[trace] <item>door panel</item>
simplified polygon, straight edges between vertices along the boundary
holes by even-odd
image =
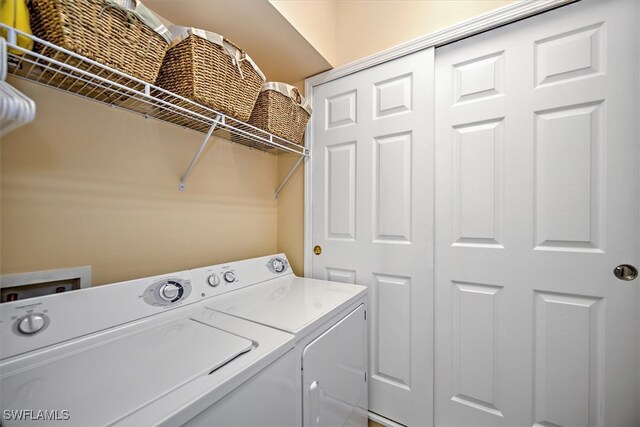
[[[573,105],[535,113],[535,138],[534,142],[536,166],[534,170],[535,178],[535,215],[536,249],[578,251],[582,250],[602,253],[600,246],[600,235],[602,231],[602,173],[603,99],[585,104]]]
[[[326,174],[327,184],[326,238],[332,240],[355,240],[356,212],[356,165],[357,149],[355,141],[343,143],[326,145]]]
[[[597,421],[597,405],[603,401],[602,389],[598,383],[598,379],[603,373],[603,338],[600,331],[603,327],[602,298],[540,292],[535,292],[534,339],[536,343],[534,350],[534,387],[534,418],[538,420],[554,420],[554,424],[588,426],[591,420]],[[566,382],[568,376],[573,380]]]
[[[322,246],[322,255],[312,255],[312,277],[361,284],[369,287],[371,303],[369,405],[370,410],[400,423],[412,425],[428,425],[432,424],[433,249],[433,49],[428,49],[316,87],[313,94],[314,114],[312,118],[313,205],[312,244]]]
[[[409,278],[393,276],[374,274],[374,285],[377,297],[377,316],[372,326],[374,335],[377,339],[374,350],[373,358],[376,362],[371,369],[371,376],[401,389],[411,390],[411,312],[402,308],[411,306],[411,282]]]
[[[373,163],[374,188],[373,193],[373,220],[374,224],[373,241],[377,243],[411,243],[411,210],[412,206],[411,195],[411,150],[411,132],[405,132],[400,134],[386,135],[374,138]]]
[[[453,361],[452,381],[453,395],[452,400],[500,416],[502,390],[500,386],[502,372],[500,361],[502,350],[501,330],[504,320],[501,315],[502,301],[501,287],[472,283],[454,282],[452,308],[453,313],[452,336],[453,342],[452,357]]]
[[[639,426],[638,279],[626,283],[615,278],[611,270],[620,263],[638,263],[638,112],[638,3],[629,1],[598,1],[586,0],[436,50],[436,316],[435,423],[439,425],[508,426]]]
[[[460,246],[501,247],[502,218],[504,174],[503,160],[504,146],[504,119],[500,119],[456,126],[453,131],[453,220],[454,244]]]

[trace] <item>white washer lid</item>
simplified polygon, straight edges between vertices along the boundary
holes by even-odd
[[[33,410],[35,414],[39,410],[59,410],[68,410],[70,419],[57,421],[61,425],[99,426],[110,424],[144,406],[195,378],[207,374],[252,348],[251,341],[188,319],[179,319],[148,330],[128,334],[123,337],[96,345],[79,352],[74,352],[56,360],[14,373],[9,373],[0,380],[0,392],[3,410]],[[12,421],[5,420],[6,426],[14,425]],[[24,424],[33,424],[38,422],[26,420]],[[46,425],[57,424],[47,421]]]
[[[205,307],[256,322],[267,326],[271,326],[296,335],[296,339],[300,339],[328,317],[333,315],[352,302],[365,295],[367,288],[363,286],[298,277],[289,274],[289,276],[272,280],[221,295],[206,303]]]

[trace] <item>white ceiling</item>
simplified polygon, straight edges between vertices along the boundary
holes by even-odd
[[[332,68],[328,61],[266,0],[144,0],[145,5],[167,20],[177,25],[188,26],[207,30],[223,35],[248,53],[266,75],[268,81],[280,81],[292,84],[311,76]]]

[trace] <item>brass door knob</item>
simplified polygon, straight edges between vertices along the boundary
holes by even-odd
[[[321,246],[317,245],[315,247],[314,245],[313,251],[315,255],[320,255],[322,253],[322,249]]]

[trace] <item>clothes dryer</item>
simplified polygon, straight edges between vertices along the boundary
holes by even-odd
[[[295,360],[297,382],[300,393],[297,399],[298,425],[311,426],[367,426],[367,353],[367,288],[363,286],[298,277],[294,275],[284,254],[280,254],[191,270],[193,279],[200,286],[207,284],[217,296],[204,302],[204,306],[212,310],[295,335]]]

